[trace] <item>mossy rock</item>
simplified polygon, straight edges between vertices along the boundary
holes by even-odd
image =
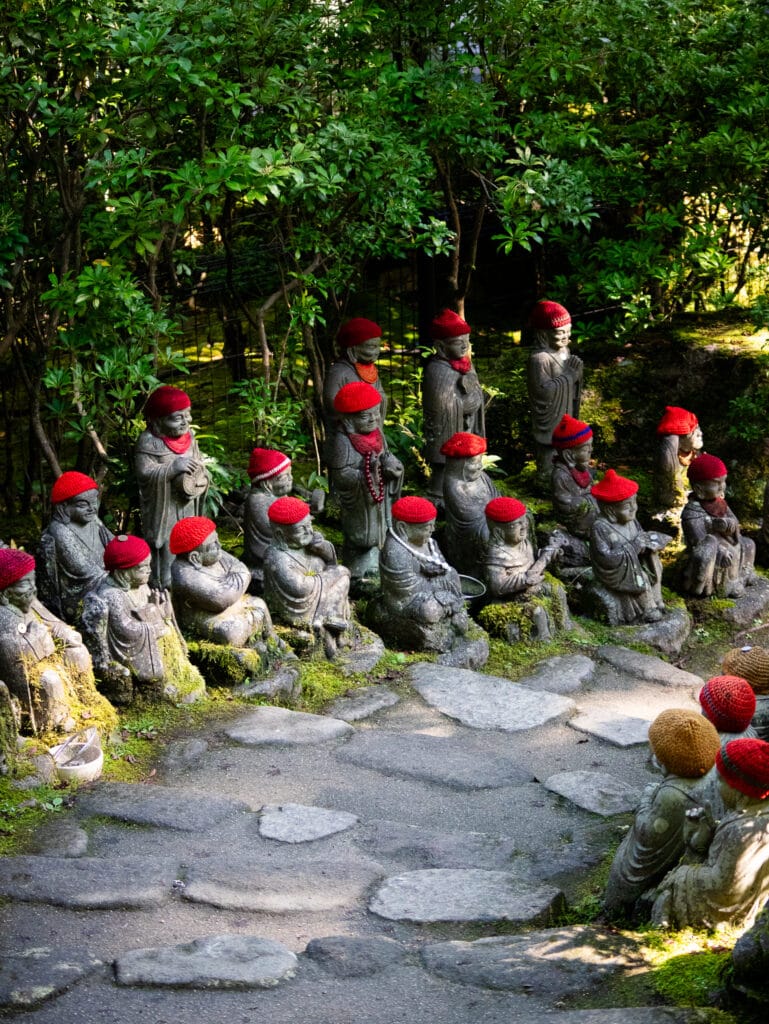
[[[162,696],[176,704],[187,704],[196,702],[205,696],[206,688],[205,680],[198,669],[190,662],[185,645],[180,636],[175,630],[170,630],[158,639],[158,646],[165,670],[165,682],[162,688]]]
[[[236,647],[203,640],[188,641],[189,658],[192,664],[199,668],[206,681],[211,685],[234,688],[239,687],[262,677],[279,665],[285,656],[275,643],[268,643],[264,650]]]
[[[477,622],[490,636],[512,643],[550,640],[556,633],[569,629],[571,625],[565,588],[561,582],[547,573],[545,579],[549,593],[504,601],[496,601],[486,604],[476,615]]]

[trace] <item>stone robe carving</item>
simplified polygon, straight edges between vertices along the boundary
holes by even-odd
[[[681,515],[681,525],[687,549],[688,560],[684,566],[682,584],[685,591],[693,596],[706,596],[717,594],[726,597],[737,597],[743,593],[746,585],[752,582],[755,557],[755,542],[742,536],[738,519],[723,499],[703,502],[695,495],[690,495]]]

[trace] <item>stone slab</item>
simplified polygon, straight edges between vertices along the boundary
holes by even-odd
[[[264,805],[260,816],[259,831],[263,837],[287,843],[300,843],[320,839],[349,829],[359,821],[358,817],[350,813],[319,807],[290,803],[279,805]]]
[[[294,711],[278,707],[265,706],[254,709],[227,726],[224,733],[231,739],[245,745],[279,745],[284,746],[317,744],[347,736],[353,732],[353,727],[346,722],[334,718]]]
[[[577,708],[573,701],[560,695],[533,690],[504,678],[487,675],[465,669],[448,668],[430,663],[418,663],[411,666],[411,677],[413,685],[426,702],[444,714],[472,728],[520,731],[571,716]]]
[[[443,832],[406,824],[398,821],[376,820],[362,825],[355,835],[355,842],[374,857],[408,862],[408,866],[424,868],[448,868],[469,867],[491,869],[509,868],[511,863],[520,853],[514,839],[476,832]]]
[[[769,581],[762,577],[756,577],[754,584],[747,588],[742,596],[736,599],[731,607],[724,608],[722,614],[725,621],[740,628],[750,625],[753,621],[764,619],[769,608]]]
[[[680,652],[691,631],[692,625],[692,620],[685,608],[678,608],[667,609],[662,619],[655,623],[632,627],[619,627],[629,632],[635,641],[651,646],[667,657],[676,657]]]
[[[89,839],[88,834],[71,815],[63,815],[49,819],[35,832],[27,851],[37,855],[60,857],[82,857],[87,853]]]
[[[615,776],[591,771],[567,771],[554,774],[543,781],[544,786],[550,791],[562,796],[582,808],[605,817],[633,811],[637,805],[642,791],[637,787],[630,786]]]
[[[550,658],[538,664],[533,674],[518,680],[518,684],[536,690],[563,695],[578,691],[593,678],[597,666],[592,659],[584,655],[567,655]]]
[[[573,728],[601,739],[620,747],[626,747],[648,743],[649,720],[625,715],[612,709],[586,711],[571,719],[568,724]]]
[[[346,722],[352,722],[367,718],[378,711],[395,705],[400,699],[398,695],[388,688],[377,684],[373,684],[353,691],[333,701],[328,708],[329,714]]]
[[[451,650],[437,656],[436,663],[444,666],[471,670],[482,669],[488,660],[489,654],[489,642],[485,635],[482,637],[470,640],[464,639],[459,640]]]
[[[77,909],[148,908],[160,905],[168,898],[178,871],[177,862],[147,857],[117,857],[104,860],[96,858],[21,857],[0,858],[0,896],[24,902],[46,903]]]
[[[0,960],[0,1007],[21,1010],[30,1009],[68,990],[85,975],[102,966],[102,962],[83,950],[41,947],[4,951]]]
[[[115,976],[118,986],[166,986],[209,989],[261,989],[274,987],[283,980],[294,977],[298,959],[288,948],[273,940],[245,935],[221,935],[200,938],[175,946],[138,949],[119,956],[115,962]]]
[[[523,784],[533,779],[533,773],[513,760],[481,750],[469,736],[445,737],[414,733],[366,730],[358,733],[336,753],[339,759],[395,777],[417,779],[458,789],[473,790]]]
[[[389,877],[378,887],[369,903],[370,912],[388,919],[421,922],[471,922],[508,921],[518,923],[546,923],[563,903],[563,892],[552,886],[529,886],[512,872],[475,869],[426,869]]]
[[[216,823],[250,812],[251,808],[247,803],[223,797],[213,797],[201,791],[181,790],[171,787],[156,785],[121,783],[102,783],[78,794],[77,807],[81,815],[99,815],[139,824],[164,827],[193,832],[203,831]]]
[[[209,749],[209,745],[206,740],[196,737],[173,741],[164,750],[161,761],[163,768],[169,773],[180,772],[187,768],[200,762]]]
[[[335,664],[344,676],[350,676],[371,671],[385,654],[385,646],[383,640],[376,634],[356,622],[354,629],[356,635],[353,644],[350,648],[340,648],[335,659]]]
[[[667,686],[696,687],[700,688],[704,683],[703,679],[695,674],[681,669],[658,657],[641,653],[619,645],[602,645],[597,652],[599,658],[616,669],[646,681],[657,683]]]
[[[288,701],[296,700],[301,695],[301,688],[300,669],[294,665],[284,666],[283,668],[272,674],[262,678],[250,679],[244,683],[233,687],[233,693],[237,696],[246,698],[258,696],[264,696],[271,699],[282,698]]]
[[[353,978],[370,977],[393,965],[404,962],[408,954],[401,944],[392,939],[375,937],[371,938],[343,936],[329,936],[314,939],[309,942],[304,953],[329,973],[338,978]]]

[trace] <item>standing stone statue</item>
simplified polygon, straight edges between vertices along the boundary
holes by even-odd
[[[86,642],[93,657],[96,674],[103,688],[116,703],[128,704],[138,691],[177,702],[190,703],[204,695],[205,685],[200,673],[188,662],[186,647],[177,626],[169,593],[148,587],[151,571],[151,549],[143,539],[130,535],[117,535],[105,548],[104,563],[109,575],[97,588],[86,595],[81,619]]]
[[[637,809],[633,825],[620,844],[612,863],[603,900],[603,910],[609,914],[633,914],[638,901],[646,891],[652,889],[681,858],[686,848],[688,811],[696,813],[701,809],[713,819],[709,801],[715,792],[712,771],[721,742],[713,724],[693,711],[675,708],[665,710],[655,718],[649,729],[649,746],[665,777],[661,782],[650,784],[645,788]]]
[[[599,514],[598,502],[591,492],[595,477],[590,466],[592,456],[593,434],[591,426],[565,413],[552,435],[553,459],[551,481],[552,502],[556,518],[565,531],[567,543],[562,546],[559,564],[565,568],[580,568],[590,565],[589,540],[592,527]]]
[[[174,523],[188,516],[202,514],[205,497],[209,486],[209,476],[190,425],[191,421],[190,399],[185,392],[175,387],[165,385],[156,389],[148,398],[144,411],[148,426],[138,439],[135,452],[135,469],[139,484],[143,533],[152,550],[151,586],[163,589],[170,586],[172,556],[167,545]]]
[[[549,494],[550,488],[553,454],[552,435],[565,413],[577,418],[580,410],[583,376],[583,364],[581,359],[570,352],[571,316],[563,306],[553,301],[543,300],[535,304],[530,316],[528,325],[533,332],[534,342],[527,366],[527,381],[538,478],[541,487]]]
[[[758,734],[751,723],[756,710],[756,696],[750,684],[746,679],[733,675],[723,675],[710,678],[701,689],[698,698],[702,709],[702,713],[714,726],[718,732],[722,746],[734,738],[758,738]]]
[[[329,442],[335,431],[341,428],[340,417],[334,405],[334,401],[340,389],[348,383],[362,381],[376,388],[380,397],[380,419],[384,424],[388,399],[381,383],[376,363],[381,350],[382,328],[373,321],[361,317],[348,320],[338,331],[337,341],[341,351],[340,357],[329,368],[326,374],[323,392],[323,404]]]
[[[68,471],[60,475],[53,485],[50,496],[53,509],[51,521],[41,536],[38,552],[38,590],[43,603],[59,617],[72,625],[78,622],[85,594],[99,584],[106,575],[103,559],[104,549],[114,534],[98,519],[99,499],[98,484],[90,477],[77,471]]]
[[[686,557],[682,577],[682,588],[688,594],[699,597],[716,594],[722,597],[739,597],[754,581],[755,542],[742,536],[739,522],[725,500],[727,470],[725,464],[715,456],[703,452],[689,467],[688,476],[693,490],[681,514],[681,525],[686,545]]]
[[[717,751],[716,760],[721,794],[726,813],[717,823],[702,863],[681,864],[668,873],[660,884],[651,915],[652,924],[664,928],[713,928],[723,923],[738,928],[750,926],[769,895],[769,742],[744,738],[731,741]]]
[[[445,515],[445,531],[441,543],[447,559],[461,574],[477,577],[483,564],[488,537],[488,527],[485,514],[487,503],[498,495],[497,488],[483,469],[483,456],[487,449],[486,439],[476,434],[459,432],[453,435],[440,448],[445,460],[443,483],[443,503]]]
[[[598,501],[600,514],[593,524],[589,544],[590,556],[595,580],[592,591],[601,612],[610,625],[630,624],[659,621],[663,616],[664,606],[661,590],[662,565],[658,552],[670,541],[670,537],[642,530],[636,519],[638,484],[609,468],[600,482],[592,486],[591,493]]]
[[[657,517],[672,522],[678,521],[689,490],[687,470],[703,448],[703,436],[696,415],[680,407],[666,406],[664,414],[656,429],[658,441],[654,465],[654,499],[658,509]]]
[[[485,436],[483,391],[473,366],[470,351],[470,325],[450,309],[444,309],[431,323],[430,334],[436,351],[428,358],[425,368],[422,389],[423,407],[424,458],[431,471],[428,487],[429,496],[440,506],[442,500],[445,457],[441,451],[443,444],[456,433],[461,432]]]
[[[34,557],[20,549],[4,548],[0,552],[0,677],[22,709],[22,731],[36,734],[52,732],[70,732],[84,727],[86,723],[97,726],[105,735],[117,724],[117,716],[107,701],[96,691],[91,659],[80,634],[54,615],[37,600]]]
[[[371,384],[361,381],[344,384],[334,399],[335,408],[340,418],[340,428],[334,436],[328,455],[331,490],[338,498],[342,513],[342,529],[344,536],[343,560],[349,568],[354,585],[377,579],[379,551],[391,520],[390,511],[392,503],[400,494],[404,470],[399,460],[389,452],[382,430],[380,394]]]

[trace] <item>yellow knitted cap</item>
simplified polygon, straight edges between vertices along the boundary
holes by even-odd
[[[760,694],[769,694],[769,650],[756,646],[731,649],[723,657],[722,666],[725,673],[742,677],[749,682],[755,693]]]
[[[712,723],[695,711],[684,709],[667,709],[658,715],[649,727],[649,743],[656,758],[671,774],[685,778],[695,778],[703,776],[713,767],[720,744],[719,735]]]

